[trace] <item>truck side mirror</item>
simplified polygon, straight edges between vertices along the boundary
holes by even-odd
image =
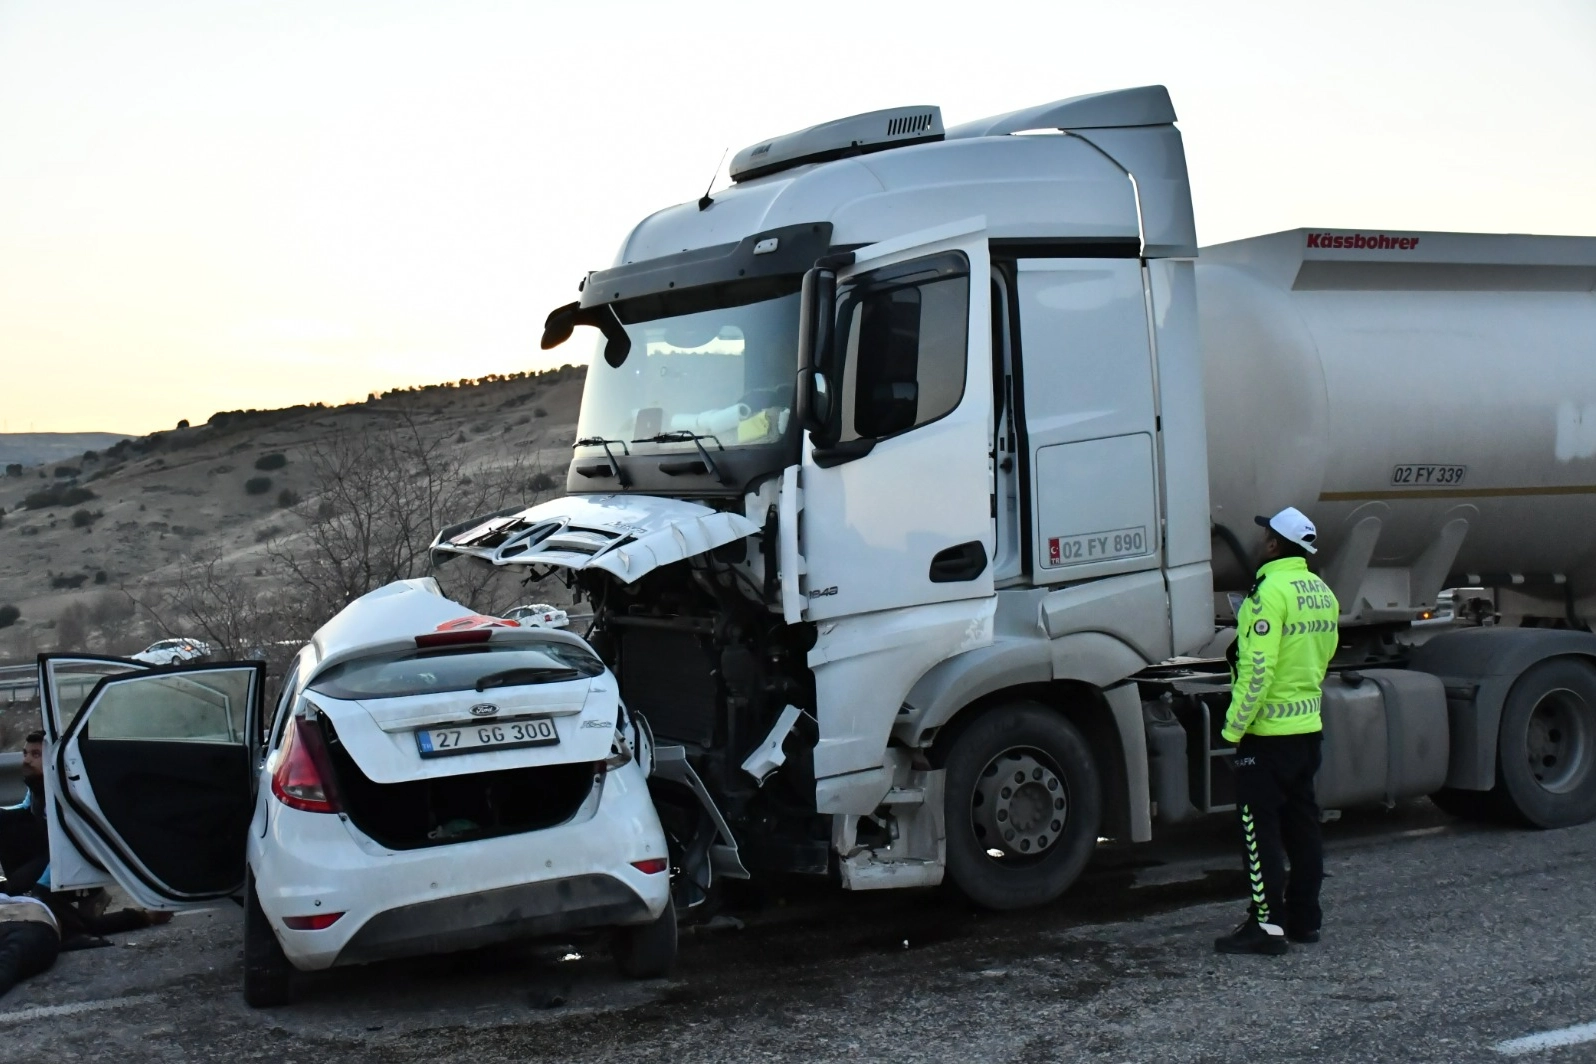
[[[833,269],[816,266],[806,273],[802,281],[798,343],[798,377],[796,390],[800,422],[810,433],[823,434],[829,425],[832,403],[826,372],[831,363],[836,294],[836,274]]]
[[[541,350],[551,350],[571,338],[575,325],[586,325],[598,328],[606,338],[604,357],[609,366],[619,367],[630,352],[631,340],[611,307],[604,305],[584,309],[576,302],[557,308],[548,315],[540,342]]]

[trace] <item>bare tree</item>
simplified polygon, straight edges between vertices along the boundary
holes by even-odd
[[[266,653],[274,644],[309,634],[293,630],[279,595],[241,578],[224,560],[221,551],[206,547],[182,559],[174,579],[167,587],[133,591],[122,588],[125,595],[149,616],[156,626],[168,636],[201,637],[212,645],[213,651],[224,659],[240,659]]]
[[[308,445],[304,459],[310,473],[309,490],[293,510],[303,527],[271,542],[270,557],[293,592],[294,605],[306,615],[321,621],[365,593],[396,580],[423,575],[431,569],[428,548],[437,530],[451,523],[510,506],[530,505],[548,478],[522,455],[508,455],[497,463],[468,468],[446,429],[423,424],[412,411],[402,411],[392,422],[360,431],[336,431]],[[462,572],[463,585],[450,591],[474,606],[500,582],[490,574]]]

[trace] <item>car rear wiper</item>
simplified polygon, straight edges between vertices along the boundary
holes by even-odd
[[[506,670],[482,677],[475,683],[475,691],[480,692],[493,688],[536,683],[557,682],[581,678],[581,674],[577,669],[566,667],[523,667]]]
[[[592,436],[579,439],[573,444],[573,448],[587,446],[602,446],[621,487],[630,487],[631,481],[626,471],[614,457],[610,449],[611,444],[619,444],[623,449],[623,454],[629,456],[629,450],[625,441],[620,439],[609,440],[601,436]]]
[[[726,449],[717,436],[710,434],[699,434],[685,429],[657,434],[653,436],[634,440],[632,442],[666,443],[671,442],[693,442],[703,460],[708,471],[712,473],[721,484],[726,485],[730,483],[729,479],[722,473],[700,440],[707,439],[713,440],[723,453]]]

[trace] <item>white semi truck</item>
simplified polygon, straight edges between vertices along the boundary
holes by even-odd
[[[1342,648],[1325,687],[1321,804],[1335,809],[1426,794],[1463,817],[1510,813],[1544,827],[1596,816],[1596,638],[1587,631],[1596,573],[1596,239],[1303,229],[1198,250],[1182,143],[1167,91],[1155,86],[1069,99],[944,130],[937,107],[908,107],[847,118],[757,144],[735,155],[729,189],[649,216],[630,232],[612,268],[586,274],[577,301],[550,314],[542,346],[558,346],[580,325],[598,330],[565,498],[444,529],[434,557],[468,556],[541,575],[562,571],[594,608],[593,642],[613,666],[628,704],[649,719],[671,772],[656,775],[690,902],[717,876],[767,869],[832,874],[851,889],[954,883],[981,905],[1037,905],[1065,891],[1103,838],[1130,842],[1232,804],[1231,752],[1218,734],[1229,685],[1221,654],[1227,595],[1249,588],[1259,515],[1296,504],[1319,524],[1320,570],[1342,603]],[[1500,624],[1412,636],[1410,625],[1453,585],[1496,588]]]

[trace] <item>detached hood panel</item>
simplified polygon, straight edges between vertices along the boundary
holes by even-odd
[[[680,500],[644,495],[568,496],[516,512],[496,514],[445,528],[433,543],[434,553],[468,555],[499,566],[558,566],[574,570],[601,569],[628,584],[657,568],[695,556],[759,532],[759,526],[744,516]]]

